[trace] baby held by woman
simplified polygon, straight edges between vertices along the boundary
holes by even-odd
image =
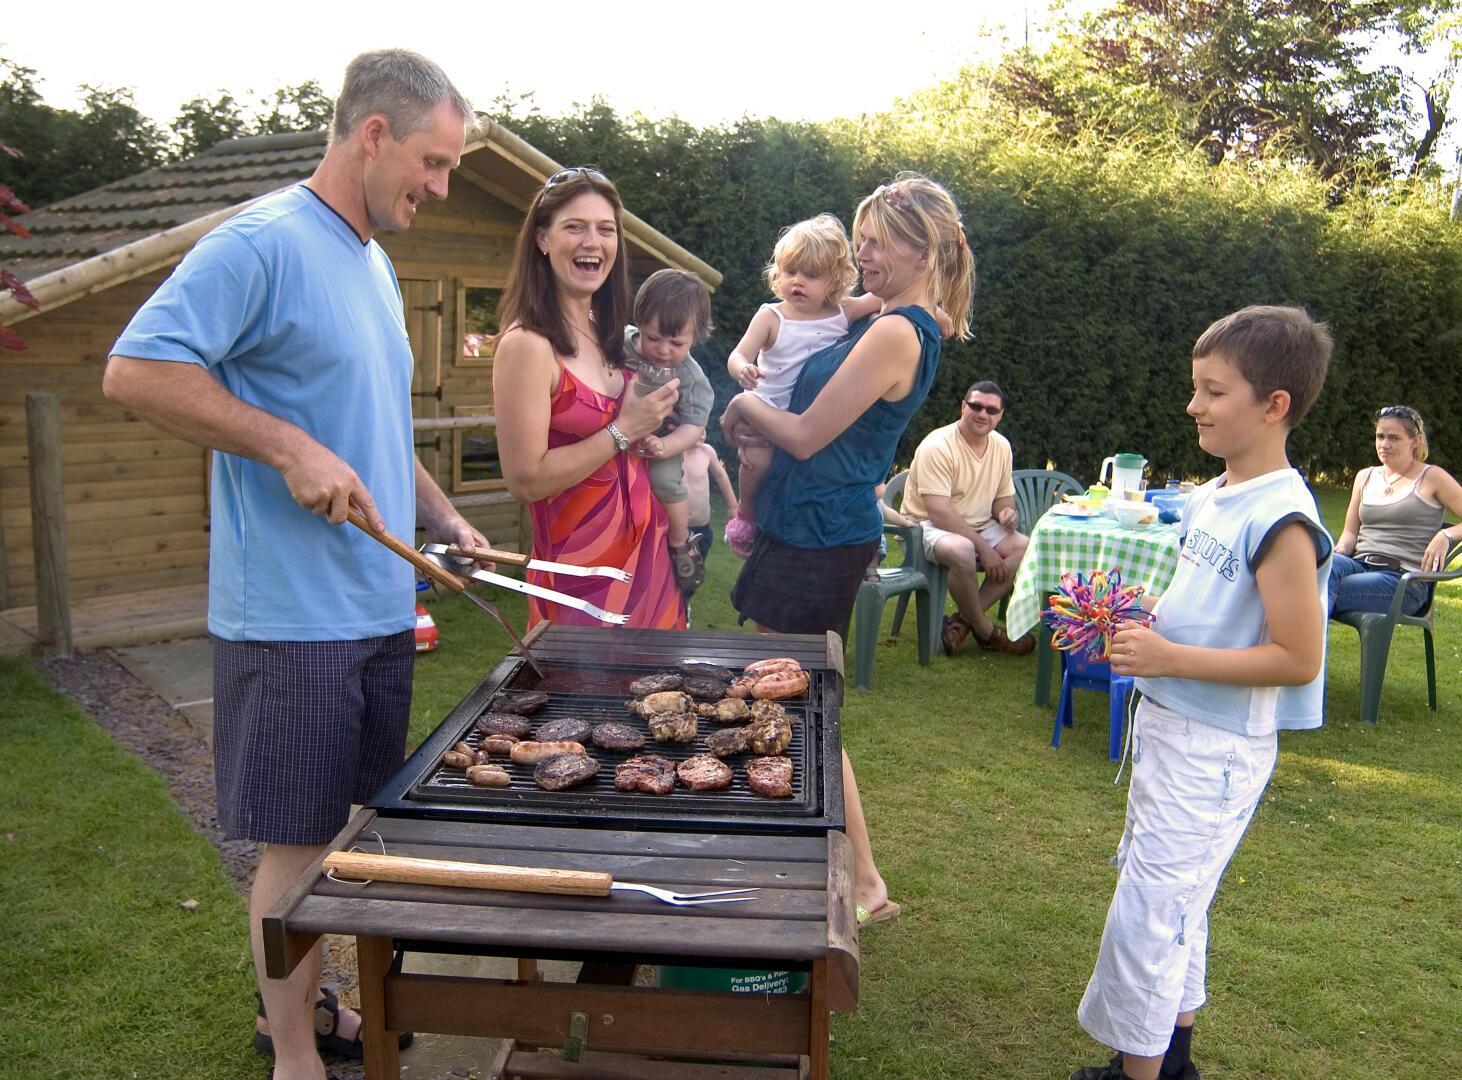
[[[787,227],[778,238],[771,261],[764,271],[768,285],[780,302],[763,305],[754,316],[740,342],[727,361],[728,370],[733,380],[777,409],[786,410],[802,366],[810,356],[845,336],[851,323],[878,311],[882,303],[875,296],[848,297],[856,277],[850,242],[841,221],[829,213]],[[724,532],[727,545],[741,558],[748,556],[756,534],[754,500],[759,483],[772,458],[771,446],[742,448],[739,502]]]

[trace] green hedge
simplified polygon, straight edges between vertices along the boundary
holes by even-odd
[[[1416,406],[1429,421],[1435,462],[1457,469],[1462,403],[1462,228],[1448,221],[1444,193],[1417,183],[1336,202],[1320,179],[1287,166],[1211,166],[1199,155],[1082,140],[1072,144],[970,103],[970,87],[945,85],[927,92],[892,114],[819,125],[747,119],[731,126],[697,129],[681,122],[619,117],[600,101],[567,118],[504,115],[505,122],[561,162],[598,164],[616,179],[633,211],[726,274],[715,302],[716,336],[698,352],[723,395],[733,392],[722,363],[765,294],[759,272],[781,226],[829,209],[848,222],[859,198],[901,168],[926,172],[951,188],[965,215],[979,268],[972,342],[948,344],[936,388],[906,436],[898,458],[906,462],[923,434],[957,416],[959,396],[975,378],[995,378],[1011,402],[1002,430],[1013,440],[1018,467],[1055,466],[1089,480],[1105,454],[1138,450],[1152,461],[1154,477],[1212,475],[1216,464],[1199,450],[1187,414],[1191,343],[1213,319],[1249,303],[1299,303],[1332,326],[1338,343],[1327,387],[1290,444],[1294,463],[1313,475],[1345,476],[1373,461],[1371,420],[1377,407],[1398,402]]]

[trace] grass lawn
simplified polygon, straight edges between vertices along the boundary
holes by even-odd
[[[968,651],[918,667],[911,623],[898,641],[880,644],[873,692],[847,691],[843,732],[857,770],[881,868],[906,913],[864,937],[860,1012],[835,1019],[834,1075],[843,1078],[1064,1077],[1073,1066],[1104,1059],[1073,1016],[1094,957],[1115,874],[1108,862],[1122,829],[1125,794],[1106,755],[1105,697],[1080,695],[1075,729],[1050,749],[1052,710],[1031,705],[1034,660]],[[1462,1074],[1462,804],[1455,785],[1462,774],[1462,588],[1448,587],[1439,610],[1440,711],[1427,710],[1420,633],[1402,631],[1395,642],[1379,726],[1358,723],[1358,651],[1353,631],[1332,626],[1326,728],[1282,736],[1279,769],[1213,907],[1208,1008],[1200,1019],[1194,1054],[1206,1078],[1434,1077]],[[253,1008],[244,944],[244,910],[207,848],[169,808],[161,784],[46,690],[28,666],[0,666],[0,766],[10,777],[65,776],[67,781],[0,787],[0,927],[12,986],[0,998],[0,1076],[262,1076],[247,1046]],[[444,645],[419,663],[411,742],[420,741],[508,647],[505,637],[476,609],[456,599],[432,602]],[[695,628],[735,628],[726,593],[739,564],[718,544],[692,614]],[[1324,492],[1323,513],[1337,533],[1345,493]],[[502,606],[521,625],[523,607],[508,600]]]

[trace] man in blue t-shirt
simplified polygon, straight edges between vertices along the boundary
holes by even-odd
[[[325,1076],[319,1050],[360,1058],[359,1017],[318,988],[319,956],[314,950],[287,980],[265,978],[259,921],[346,822],[351,802],[364,802],[403,763],[414,653],[414,581],[411,566],[359,531],[340,526],[353,505],[377,528],[410,538],[418,521],[437,539],[482,548],[488,541],[461,517],[413,454],[410,393],[413,360],[394,271],[373,234],[407,229],[423,201],[444,198],[474,115],[437,64],[401,49],[359,55],[347,68],[324,159],[306,182],[261,200],[206,235],[136,314],[112,349],[104,380],[105,395],[171,434],[214,449],[211,495],[209,628],[214,640],[214,746],[220,823],[226,834],[265,845],[250,897],[251,936],[262,1002],[255,1047],[276,1057],[277,1080]]]

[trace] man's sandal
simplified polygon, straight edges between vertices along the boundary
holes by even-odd
[[[361,1060],[363,1056],[363,1042],[359,1028],[353,1039],[345,1039],[338,1034],[341,1006],[335,993],[327,987],[321,987],[322,997],[315,1002],[314,1019],[317,1048],[320,1053],[350,1060]],[[258,1054],[274,1057],[274,1047],[272,1037],[256,1030],[254,1034],[254,1047]],[[414,1032],[398,1032],[398,1047],[405,1050],[414,1040]],[[255,994],[258,1001],[258,1016],[262,1018],[266,1016],[261,996]]]

